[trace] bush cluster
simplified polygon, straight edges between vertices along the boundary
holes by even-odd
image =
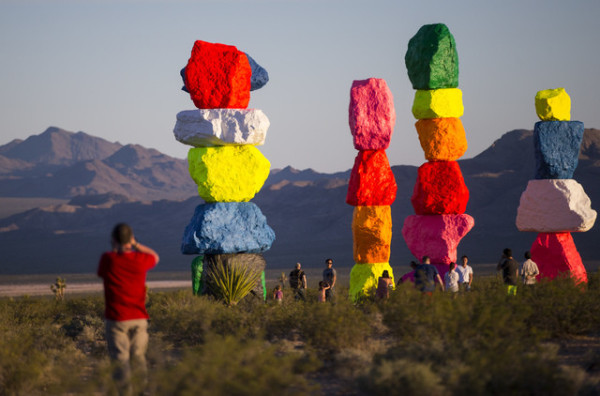
[[[208,297],[197,297],[189,290],[148,294],[151,340],[148,353],[150,375],[148,389],[151,394],[209,394],[213,395],[250,394],[385,394],[423,395],[502,394],[597,394],[600,389],[597,375],[580,367],[562,365],[556,342],[582,335],[598,335],[600,328],[600,279],[594,274],[587,286],[576,285],[567,279],[541,283],[532,289],[520,288],[516,296],[507,296],[503,285],[496,279],[478,279],[473,291],[456,295],[438,292],[431,297],[423,296],[408,285],[402,285],[384,302],[365,301],[355,306],[346,297],[348,289],[339,288],[335,303],[317,303],[314,292],[308,292],[307,302],[296,302],[288,289],[282,304],[248,297],[235,306],[227,306]],[[27,394],[114,393],[104,337],[102,296],[72,297],[67,295],[63,301],[45,298],[0,299],[0,395]],[[598,364],[600,353],[595,353],[588,368]]]

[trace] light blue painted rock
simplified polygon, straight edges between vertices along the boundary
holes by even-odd
[[[536,172],[535,179],[571,179],[578,164],[578,158],[584,132],[584,123],[577,121],[540,121],[535,124],[534,133],[534,141],[536,165]]]
[[[192,218],[184,232],[181,249],[182,254],[208,255],[235,253],[260,253],[269,250],[275,238],[275,233],[268,225],[265,217],[257,206],[250,202],[218,202],[198,205]]]
[[[246,53],[251,69],[252,73],[251,78],[251,91],[259,89],[266,85],[269,80],[268,72],[255,61],[251,56]]]

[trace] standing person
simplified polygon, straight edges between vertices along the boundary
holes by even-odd
[[[529,251],[526,251],[524,255],[525,261],[521,268],[521,272],[523,284],[531,286],[535,285],[537,281],[536,277],[539,275],[539,270],[537,264],[531,260],[531,255]]]
[[[132,371],[140,375],[142,382],[146,382],[147,369],[145,356],[148,344],[147,321],[149,317],[145,307],[146,287],[146,272],[158,264],[159,256],[154,250],[137,242],[130,226],[124,223],[120,223],[115,226],[112,232],[112,250],[103,254],[100,259],[97,274],[103,279],[105,302],[106,334],[109,355],[115,366],[114,377],[121,393],[131,393],[132,387],[131,383]]]
[[[306,301],[306,297],[305,294],[307,286],[307,282],[305,272],[301,268],[301,263],[296,263],[295,269],[290,272],[289,278],[289,282],[290,286],[294,293],[295,300],[299,300]]]
[[[507,295],[516,295],[517,291],[518,278],[519,270],[519,264],[512,256],[512,250],[508,248],[503,250],[503,254],[497,266],[498,271],[503,270],[503,279],[506,286],[507,284]]]
[[[453,262],[450,263],[448,272],[444,275],[445,285],[446,291],[451,292],[459,292],[459,281],[460,277],[458,272],[455,270],[457,265]]]
[[[461,263],[456,267],[456,271],[459,276],[459,284],[460,288],[466,291],[471,291],[471,286],[473,279],[473,271],[472,267],[468,265],[468,258],[465,254],[461,258]]]
[[[273,299],[277,301],[280,305],[282,303],[283,299],[283,293],[281,285],[277,285],[274,290],[273,293]]]
[[[331,287],[328,283],[324,281],[320,281],[319,284],[318,302],[325,302],[327,301],[326,292],[331,289]]]
[[[429,256],[425,256],[422,258],[422,262],[415,270],[415,287],[424,294],[428,295],[432,295],[435,290],[436,282],[438,283],[443,291],[445,290],[444,285],[437,269],[435,266],[431,265]]]
[[[336,270],[332,268],[333,262],[332,258],[325,259],[326,268],[323,272],[323,281],[327,283],[330,287],[326,289],[325,297],[327,301],[332,301],[334,298],[335,289],[334,289],[337,277]]]
[[[378,278],[378,284],[375,295],[377,300],[381,300],[389,298],[389,287],[393,285],[393,281],[389,275],[389,272],[386,270],[384,270],[381,277]]]
[[[402,283],[409,282],[414,282],[415,275],[415,271],[418,265],[415,261],[411,261],[410,264],[411,271],[407,273],[406,273],[398,280],[397,287]]]

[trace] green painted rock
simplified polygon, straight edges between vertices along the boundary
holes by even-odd
[[[458,56],[455,41],[447,26],[443,24],[433,24],[422,26],[414,37],[410,39],[405,57],[405,62],[410,80],[414,89],[421,90],[429,90],[445,88],[454,88],[458,87]]]

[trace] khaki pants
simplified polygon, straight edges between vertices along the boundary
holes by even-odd
[[[108,345],[108,351],[111,359],[115,364],[114,378],[119,386],[119,390],[121,394],[130,394],[132,390],[131,383],[132,371],[139,380],[144,388],[147,380],[147,374],[146,353],[148,344],[147,319],[135,319],[137,320],[116,321],[106,320],[106,337]]]

